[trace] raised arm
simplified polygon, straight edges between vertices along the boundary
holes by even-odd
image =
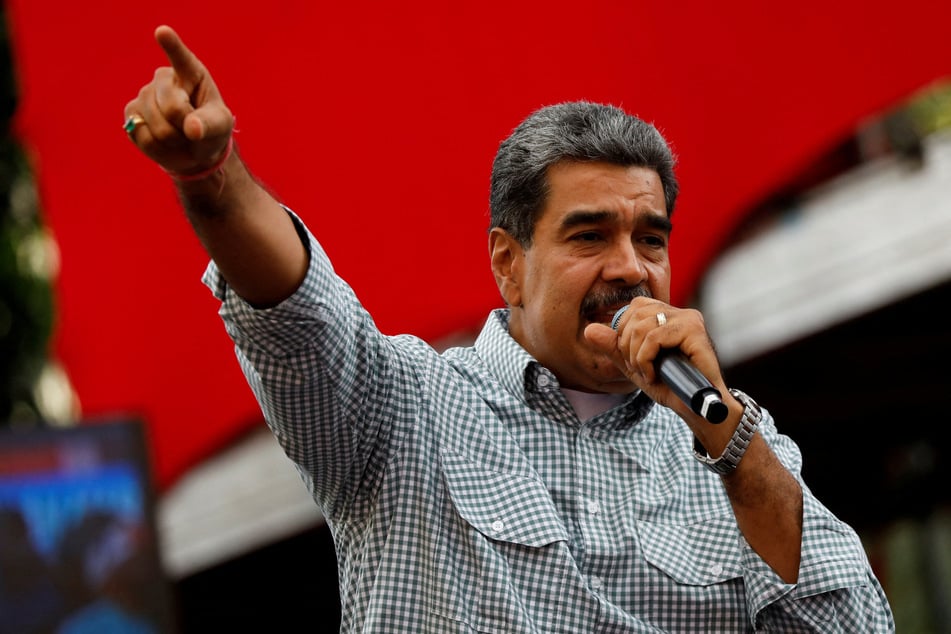
[[[271,306],[290,296],[302,281],[308,264],[308,255],[288,215],[280,205],[250,174],[234,147],[234,117],[222,98],[208,70],[169,26],[159,26],[154,35],[171,65],[158,68],[153,77],[125,107],[126,131],[142,152],[170,174],[177,187],[188,218],[201,242],[231,287],[248,302],[256,306]]]

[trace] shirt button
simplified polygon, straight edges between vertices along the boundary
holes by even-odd
[[[580,431],[580,435],[584,438],[590,438],[592,434],[591,428],[587,427],[583,427]]]
[[[596,501],[588,501],[586,506],[588,513],[595,515],[600,513],[601,509],[600,504]]]
[[[504,528],[504,522],[501,520],[495,520],[491,525],[491,530],[493,534],[497,534],[501,532]]]
[[[710,566],[709,571],[711,575],[719,577],[723,572],[723,566],[720,564],[714,564]]]
[[[603,586],[603,581],[600,577],[596,576],[592,576],[590,579],[590,585],[592,589],[596,591],[600,590]]]
[[[537,378],[537,386],[541,388],[549,387],[550,383],[550,378],[545,374],[539,374]]]

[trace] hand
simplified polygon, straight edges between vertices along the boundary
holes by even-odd
[[[137,97],[126,104],[125,118],[137,116],[143,120],[128,134],[132,141],[150,158],[167,171],[184,175],[199,173],[214,165],[226,149],[234,127],[234,118],[221,96],[208,71],[201,62],[184,44],[177,34],[169,26],[159,26],[155,32],[155,37],[172,66],[156,68],[152,81],[141,88]]]
[[[700,312],[690,309],[680,309],[650,298],[636,298],[622,316],[615,331],[601,324],[590,324],[584,333],[588,341],[610,357],[618,368],[636,385],[657,402],[673,409],[686,419],[694,414],[661,380],[656,371],[655,362],[662,349],[679,349],[711,382],[723,395],[727,394],[713,346],[707,333]]]

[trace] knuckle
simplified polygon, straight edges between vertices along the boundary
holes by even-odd
[[[703,326],[704,324],[704,319],[703,315],[700,311],[696,309],[691,308],[685,310],[685,312],[693,323]]]

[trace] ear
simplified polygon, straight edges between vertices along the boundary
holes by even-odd
[[[524,258],[523,247],[507,231],[496,226],[489,233],[489,250],[492,270],[502,297],[508,306],[515,307],[522,305],[521,286]]]

